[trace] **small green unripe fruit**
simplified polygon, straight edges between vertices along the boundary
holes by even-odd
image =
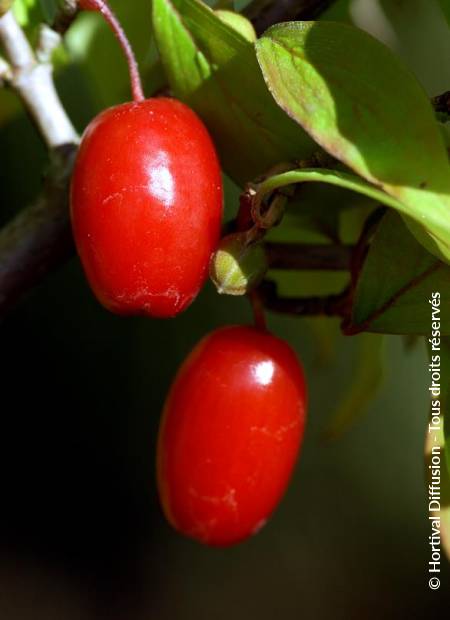
[[[252,43],[256,42],[257,36],[252,24],[248,19],[241,15],[232,11],[219,9],[215,11],[215,13],[219,19],[228,25],[244,37],[248,41]]]
[[[226,236],[222,239],[217,250],[212,258],[210,266],[210,276],[220,294],[236,295],[244,295],[255,287],[263,278],[268,268],[268,263],[263,244],[259,242],[249,243],[247,233],[237,233]]]

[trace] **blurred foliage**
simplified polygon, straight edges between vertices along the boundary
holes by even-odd
[[[450,4],[449,0],[439,0],[440,5],[449,24],[450,26]]]
[[[310,386],[310,421],[301,461],[287,498],[264,533],[239,548],[216,553],[180,539],[163,522],[155,496],[153,454],[159,414],[174,371],[198,338],[221,324],[250,321],[250,311],[244,300],[219,297],[208,285],[194,306],[175,322],[124,320],[106,313],[94,302],[75,259],[33,292],[2,325],[2,375],[4,413],[0,452],[3,460],[0,565],[0,616],[18,620],[90,618],[224,618],[337,618],[424,618],[447,612],[450,603],[448,587],[429,595],[425,582],[429,554],[422,449],[427,422],[428,378],[423,344],[406,352],[398,339],[364,334],[351,339],[341,335],[337,320],[270,316],[270,329],[293,344],[305,364]],[[446,24],[435,0],[338,0],[323,18],[353,22],[387,42],[423,82],[430,96],[448,88]],[[64,38],[65,58],[57,67],[57,85],[67,110],[81,132],[98,110],[130,98],[127,69],[113,36],[97,15],[80,15]],[[268,234],[271,240],[356,243],[365,220],[378,203],[347,190],[318,184],[301,184],[281,224]],[[0,152],[1,222],[5,221],[38,193],[47,155],[14,94],[0,90]],[[150,27],[150,0],[111,0],[136,50],[148,95],[165,84]],[[273,272],[283,295],[320,295],[340,292],[350,279],[345,272]],[[364,297],[364,308],[377,301],[378,287],[399,266],[397,256],[380,267],[370,261],[372,287]],[[374,239],[391,252],[404,243],[420,262],[427,256],[403,225],[393,231],[395,242],[384,245],[382,228]],[[24,11],[29,36],[44,15],[44,5],[16,0],[16,10]],[[226,213],[232,219],[238,208],[238,187],[226,178]],[[321,437],[330,428],[347,431],[338,442],[323,444]],[[241,8],[237,3],[222,2],[224,9]],[[350,426],[364,412],[365,422]],[[449,578],[448,568],[443,564],[443,581]],[[385,358],[390,372],[382,372]]]
[[[13,7],[14,12],[20,24],[26,27],[31,25],[36,26],[45,19],[45,15],[43,11],[43,6],[40,0],[14,0]]]
[[[349,388],[324,432],[324,437],[328,439],[338,439],[347,431],[357,418],[363,415],[380,388],[384,377],[385,367],[385,340],[383,336],[368,334],[361,334],[358,338],[358,353]]]
[[[0,0],[0,16],[2,16],[4,14],[11,8],[13,0]]]

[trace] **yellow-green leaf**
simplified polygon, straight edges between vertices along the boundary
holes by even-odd
[[[310,134],[318,144],[369,181],[405,205],[405,220],[417,239],[431,252],[450,263],[450,167],[443,139],[427,96],[413,75],[389,49],[365,32],[347,24],[323,21],[281,24],[269,29],[257,43],[258,59],[268,86],[278,104]]]

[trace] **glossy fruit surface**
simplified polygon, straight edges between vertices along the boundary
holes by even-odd
[[[181,367],[168,395],[158,438],[158,485],[162,505],[167,518],[177,530],[206,544],[217,546],[228,546],[243,540],[260,529],[280,501],[292,473],[304,431],[306,400],[306,391],[303,371],[293,351],[285,342],[263,331],[250,327],[232,326],[220,329],[208,335],[194,349]]]
[[[158,317],[172,317],[187,307],[199,291],[207,275],[209,259],[219,239],[222,210],[222,186],[219,164],[213,144],[202,122],[187,106],[173,99],[156,98],[122,105],[104,111],[93,120],[83,135],[72,179],[71,194],[71,214],[76,245],[88,280],[97,298],[109,309],[120,314],[146,314]]]

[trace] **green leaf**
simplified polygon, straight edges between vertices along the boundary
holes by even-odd
[[[384,217],[375,234],[358,280],[354,295],[351,322],[345,326],[346,333],[356,333],[360,331],[366,331],[399,334],[428,334],[431,328],[431,313],[429,300],[433,291],[439,291],[441,295],[441,334],[450,335],[450,268],[425,251],[410,233],[398,215],[391,212]]]
[[[242,15],[233,11],[220,9],[214,11],[216,16],[220,18],[225,23],[235,30],[247,40],[253,44],[257,37],[252,23]]]
[[[256,44],[258,59],[268,86],[278,104],[310,134],[320,146],[403,204],[405,219],[416,237],[427,249],[450,263],[450,168],[444,143],[427,96],[414,77],[384,45],[363,31],[345,24],[322,21],[281,24],[270,29]]]
[[[51,23],[55,17],[58,7],[57,0],[14,0],[13,7],[13,11],[20,24],[28,29],[36,27],[43,22]]]
[[[58,0],[39,0],[39,2],[45,21],[49,23],[52,23],[56,15],[58,8]]]
[[[276,227],[269,232],[269,239],[282,242],[289,241],[319,242],[342,241],[349,243],[355,242],[358,236],[351,233],[357,228],[359,233],[368,213],[374,205],[385,204],[401,212],[404,212],[404,205],[384,192],[374,187],[355,175],[336,170],[304,168],[293,170],[269,177],[259,185],[256,197],[261,200],[265,194],[285,186],[300,183],[302,192],[289,203],[289,211],[284,217],[282,226]],[[309,192],[305,191],[309,185],[324,189],[343,189],[339,196],[324,192]],[[342,217],[343,211],[350,208],[359,212],[355,217],[348,218]],[[357,200],[348,194],[353,191],[357,196]]]
[[[358,349],[354,372],[351,378],[351,383],[346,393],[324,433],[325,439],[336,439],[346,432],[349,428],[365,411],[380,387],[384,377],[384,347],[385,337],[375,334],[361,334],[358,338]]]
[[[293,170],[269,177],[259,185],[258,194],[265,194],[277,189],[291,184],[308,182],[329,184],[356,192],[392,208],[402,213],[406,213],[409,209],[401,202],[382,191],[371,185],[355,175],[345,172],[322,168],[303,168]]]
[[[40,7],[39,0],[15,0],[13,4],[13,10],[16,17],[20,24],[25,27],[30,25],[34,26],[41,22],[43,16]]]
[[[175,95],[189,104],[203,119],[214,137],[225,170],[239,185],[253,179],[279,162],[308,158],[317,148],[308,136],[276,106],[264,82],[256,58],[254,46],[231,27],[218,18],[207,6],[197,0],[153,0],[153,25],[156,41],[169,83]]]
[[[268,240],[277,242],[334,243],[355,243],[358,239],[365,221],[371,211],[386,199],[391,206],[397,204],[393,199],[354,175],[339,171],[323,169],[308,169],[304,168],[290,171],[270,177],[260,185],[258,195],[262,197],[265,193],[284,186],[299,183],[293,195],[289,200],[281,224],[268,231],[267,236]]]
[[[264,195],[282,187],[298,183],[319,183],[352,191],[371,200],[375,203],[381,203],[394,209],[401,214],[408,214],[408,209],[403,203],[368,183],[359,177],[346,172],[321,168],[317,169],[309,168],[302,168],[293,170],[269,177],[259,185],[255,199],[262,200]],[[329,217],[323,217],[320,206],[317,206],[315,226],[317,233],[319,229],[323,236],[328,232],[332,235],[337,230],[333,223],[332,214],[336,204],[327,205]],[[292,207],[297,203],[299,210],[299,215],[309,215],[307,203],[303,212],[303,206],[301,199],[293,202]],[[307,222],[308,232],[312,231],[314,226]],[[342,202],[336,202],[337,209],[342,209]],[[361,201],[361,207],[368,206]],[[326,229],[320,226],[325,223]],[[338,224],[335,220],[334,224]]]

